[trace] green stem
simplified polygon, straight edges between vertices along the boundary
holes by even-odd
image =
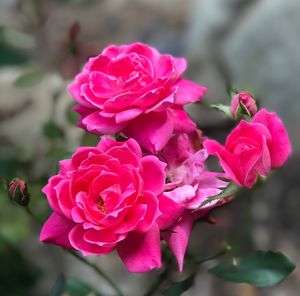
[[[118,294],[115,295],[122,296],[124,295],[117,285],[114,283],[112,279],[97,266],[90,262],[85,259],[75,252],[70,250],[64,250],[68,253],[73,256],[80,261],[91,268],[92,269],[110,285],[113,290]]]
[[[214,255],[203,258],[201,257],[194,257],[186,260],[187,262],[191,264],[200,265],[208,261],[210,261],[218,258],[225,255],[231,251],[231,248],[229,247],[225,247],[225,248]]]

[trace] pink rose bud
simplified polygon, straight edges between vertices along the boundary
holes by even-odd
[[[30,198],[29,196],[28,189],[27,185],[25,181],[18,178],[15,178],[10,182],[8,192],[9,198],[18,204],[22,206],[27,206],[29,202]]]
[[[247,115],[251,117],[257,112],[257,107],[255,99],[247,92],[242,92],[233,96],[233,98],[231,102],[231,112],[233,117],[237,119],[241,119],[242,115]]]

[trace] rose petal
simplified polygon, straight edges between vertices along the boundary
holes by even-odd
[[[86,232],[80,223],[73,228],[69,234],[69,238],[70,242],[74,249],[79,250],[83,253],[83,255],[93,254],[98,255],[102,255],[107,254],[113,251],[114,247],[105,247],[99,246],[96,244],[88,242],[84,237]]]
[[[162,235],[163,238],[167,243],[170,249],[171,249],[177,260],[179,272],[183,270],[183,266],[185,253],[187,248],[190,234],[192,229],[193,223],[193,218],[191,214],[187,211],[185,211],[183,215],[181,220],[168,232],[163,232]]]
[[[174,224],[178,222],[179,218],[181,217],[184,210],[184,207],[180,204],[177,203],[163,194],[159,196],[159,209],[161,213],[157,220],[157,224],[158,224],[160,229],[164,230],[165,229],[170,229]]]
[[[170,117],[172,117],[174,124],[174,132],[179,133],[189,133],[193,132],[196,128],[196,124],[190,119],[188,115],[183,109],[178,109],[170,108],[166,111],[168,111]]]
[[[142,175],[141,173],[144,183],[144,190],[151,191],[158,195],[163,192],[165,181],[166,176],[165,173],[166,163],[163,162],[159,160],[156,156],[151,155],[147,156],[146,156],[141,159],[141,163],[143,168]],[[152,177],[155,176],[155,178]]]
[[[124,123],[117,124],[114,118],[108,118],[101,116],[99,112],[94,112],[89,115],[83,118],[81,122],[89,132],[90,132],[97,135],[108,134],[113,134],[117,132],[118,132],[124,128],[126,124]]]
[[[179,105],[183,105],[191,103],[194,103],[201,100],[203,96],[207,93],[208,89],[205,87],[191,81],[182,79],[177,83],[178,89],[175,95],[175,103]]]
[[[54,212],[43,225],[40,235],[40,241],[47,243],[55,244],[67,249],[71,249],[73,248],[70,242],[68,237],[69,233],[73,228],[76,224],[72,221]]]
[[[272,143],[269,147],[272,165],[272,168],[277,168],[283,165],[291,153],[291,146],[287,131],[286,130],[283,123],[280,119],[275,112],[269,112],[265,109],[261,109],[254,117],[252,121],[254,123],[259,123],[264,125],[269,130],[272,137]]]
[[[153,193],[149,191],[143,191],[143,192],[139,198],[139,203],[147,206],[147,210],[144,216],[142,221],[140,222],[136,228],[136,231],[141,232],[145,232],[149,230],[156,221],[160,213],[158,206],[158,201],[157,196]]]
[[[137,140],[139,144],[149,151],[154,153],[162,149],[166,144],[171,137],[172,136],[174,123],[172,119],[167,112],[153,112],[148,114],[140,116],[131,122],[124,130],[124,134]]]
[[[124,263],[129,272],[147,272],[155,268],[159,268],[161,264],[160,233],[157,224],[154,224],[148,232],[144,233],[140,233],[132,232],[128,235],[126,239],[118,244],[117,249],[120,257]]]

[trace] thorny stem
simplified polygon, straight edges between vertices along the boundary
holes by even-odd
[[[65,252],[71,255],[83,263],[88,266],[92,269],[104,280],[109,284],[111,288],[115,291],[117,296],[122,296],[124,295],[117,285],[113,282],[113,280],[96,265],[88,261],[75,252],[76,251],[68,250],[64,249]],[[38,217],[32,212],[28,206],[26,206],[26,211],[32,219],[39,223],[40,224],[41,223]]]

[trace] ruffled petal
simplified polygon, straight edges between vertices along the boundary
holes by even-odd
[[[69,239],[71,244],[74,249],[79,250],[83,253],[83,255],[93,254],[98,255],[102,255],[107,254],[113,251],[114,247],[104,247],[100,246],[95,243],[91,243],[89,239],[85,239],[86,230],[85,230],[80,223],[73,228],[69,234]]]

